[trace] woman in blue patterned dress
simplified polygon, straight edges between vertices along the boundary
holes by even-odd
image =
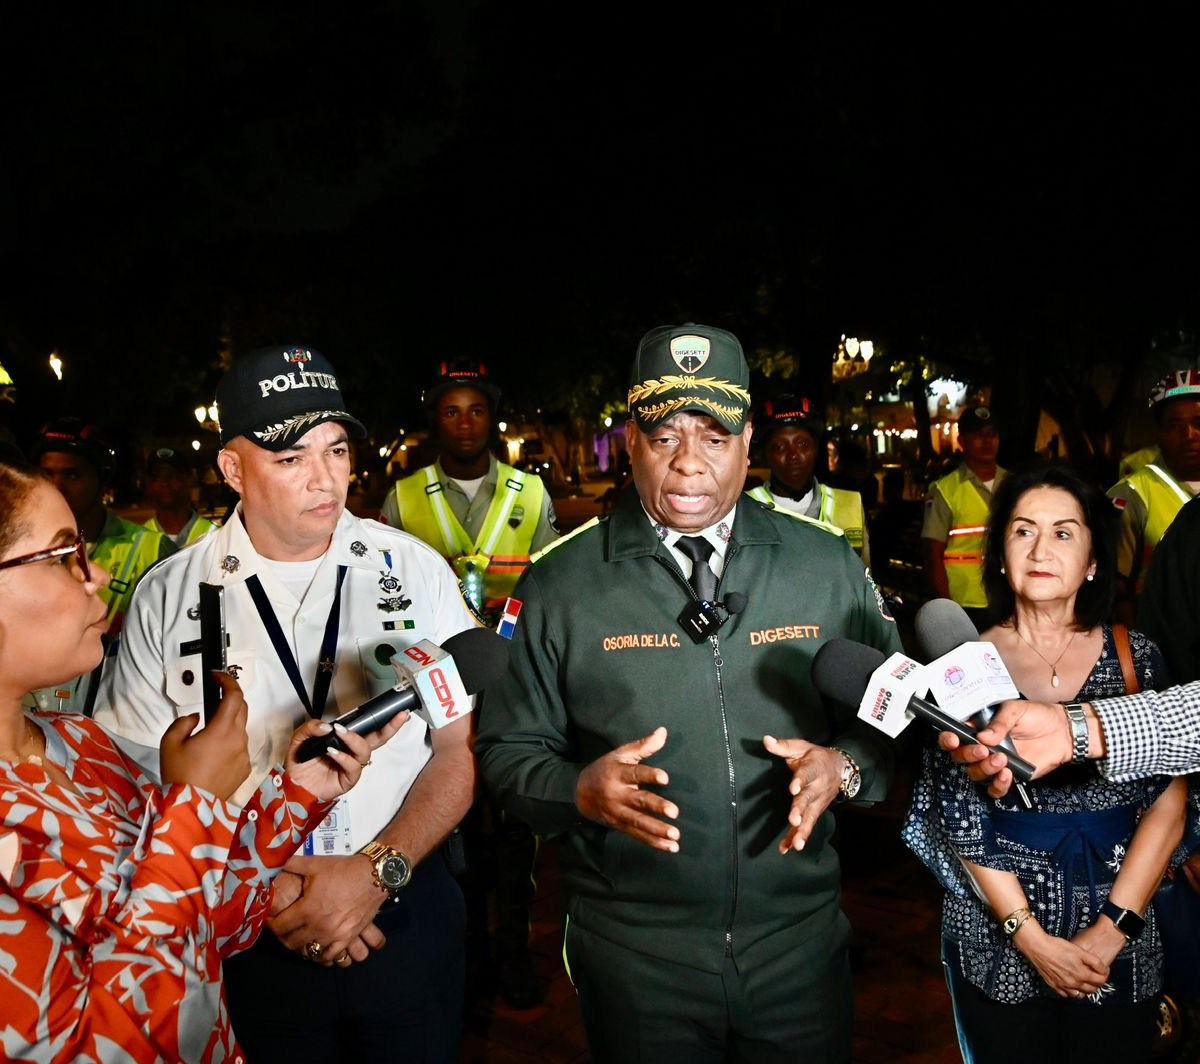
[[[971,1064],[995,1061],[1142,1061],[1150,1056],[1161,984],[1162,948],[1151,901],[1169,863],[1182,858],[1181,837],[1197,823],[1184,780],[1161,777],[1117,784],[1099,777],[1093,763],[1066,766],[1031,785],[1035,808],[1027,811],[1014,796],[996,800],[931,743],[924,756],[902,835],[947,890],[943,914],[943,958],[964,1060]],[[980,636],[996,646],[1022,696],[1041,701],[1076,701],[1123,693],[1126,685],[1109,616],[1115,587],[1115,513],[1101,494],[1064,467],[1044,466],[1011,475],[996,493],[988,531],[984,568],[991,606],[1004,620]],[[1157,647],[1138,632],[1127,635],[1133,668],[1142,689],[1165,685],[1165,667]]]

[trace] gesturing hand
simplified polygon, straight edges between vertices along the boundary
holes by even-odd
[[[779,740],[771,736],[764,736],[764,745],[769,753],[784,760],[793,774],[788,789],[793,797],[788,815],[789,829],[779,843],[780,854],[803,849],[820,815],[838,796],[845,759],[841,752],[798,739]]]
[[[651,791],[641,789],[645,784],[663,788],[670,782],[666,771],[641,762],[662,750],[667,740],[667,728],[659,727],[649,735],[618,747],[589,764],[580,774],[576,789],[576,804],[584,816],[621,831],[656,849],[674,853],[679,851],[679,829],[659,818],[677,819],[679,810],[674,803]]]
[[[247,706],[239,685],[231,675],[213,672],[224,692],[219,705],[203,729],[194,733],[200,721],[200,714],[189,714],[173,721],[160,739],[160,777],[164,785],[177,782],[198,786],[224,799],[228,798],[249,775],[251,767],[246,729]]]

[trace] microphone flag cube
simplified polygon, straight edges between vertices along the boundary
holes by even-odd
[[[975,641],[965,643],[929,663],[926,668],[931,694],[944,712],[959,720],[966,720],[985,708],[1003,701],[1021,697],[994,645],[990,642]]]
[[[392,664],[402,680],[415,688],[420,705],[413,711],[431,727],[440,728],[460,718],[471,711],[473,707],[452,655],[429,640],[420,640],[392,657]]]
[[[859,706],[858,717],[892,737],[896,737],[905,729],[912,718],[906,711],[913,696],[923,697],[929,687],[923,665],[897,651],[872,673]]]

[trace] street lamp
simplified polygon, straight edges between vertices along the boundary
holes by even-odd
[[[48,360],[51,370],[59,381],[62,381],[63,376],[62,372],[63,366],[63,362],[56,350],[51,352]]]

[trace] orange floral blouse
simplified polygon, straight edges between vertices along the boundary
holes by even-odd
[[[0,762],[0,1059],[15,1061],[225,1062],[242,1060],[228,1020],[221,980],[220,959],[250,946],[268,915],[273,877],[330,808],[276,770],[266,778],[249,804],[241,808],[187,784],[160,785],[121,753],[107,733],[87,717],[50,714],[32,718],[45,734],[48,757],[63,767],[77,791],[58,786],[37,764]]]

